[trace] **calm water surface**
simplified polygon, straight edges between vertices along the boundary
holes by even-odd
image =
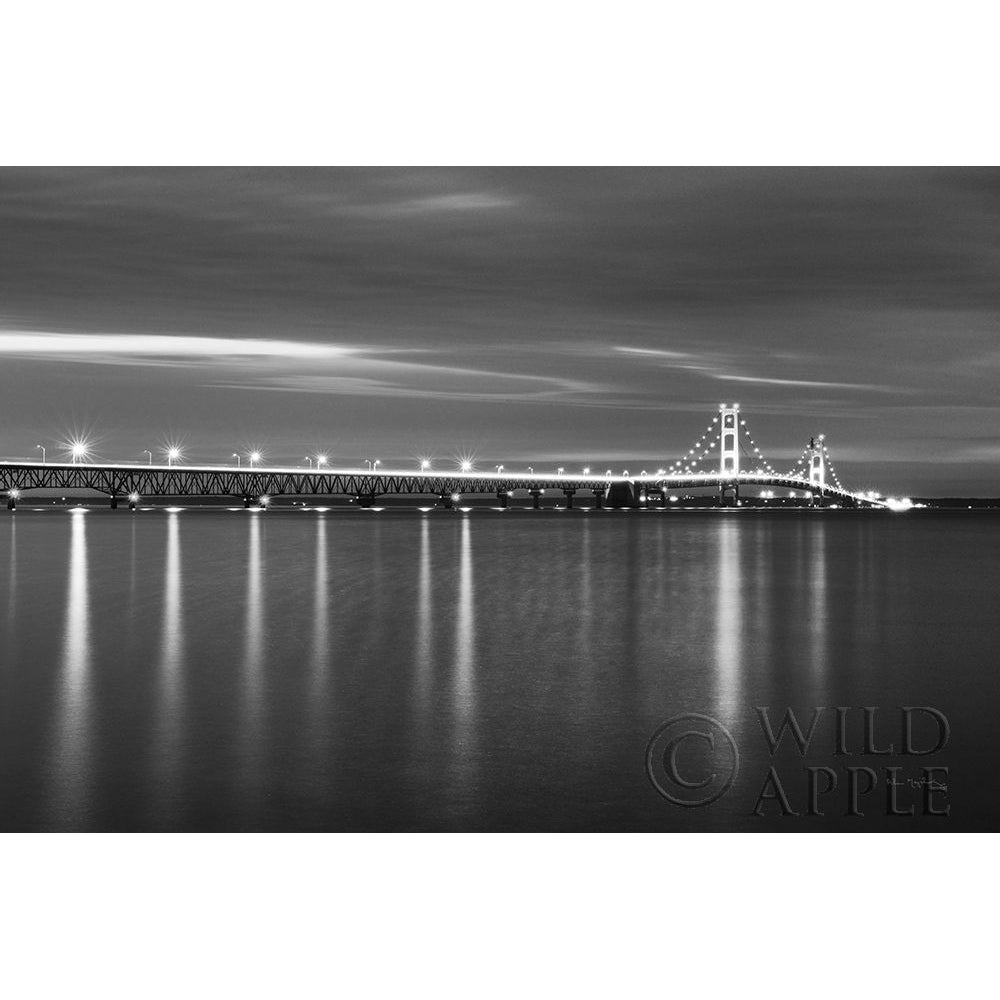
[[[996,829],[995,712],[999,701],[1000,518],[988,513],[778,512],[393,511],[21,510],[0,520],[0,827],[7,830],[770,829]],[[660,796],[647,774],[646,745],[661,722],[682,713],[708,714],[730,730],[741,758],[731,789],[710,805],[683,809]],[[876,749],[902,745],[898,706],[933,706],[951,723],[948,745],[925,758],[863,753],[862,706],[875,707]],[[807,725],[814,707],[824,706],[807,758],[785,743],[772,761],[754,706],[766,706],[777,721],[789,705]],[[921,815],[920,765],[947,765],[946,818]],[[847,766],[869,766],[877,780],[860,817],[848,816]],[[809,766],[830,767],[839,785],[822,799],[824,816],[807,816]],[[772,799],[752,814],[772,763],[796,816],[786,816]],[[900,766],[898,808],[915,802],[915,816],[886,816],[890,765]],[[847,706],[848,756],[834,754],[833,706]],[[713,766],[688,743],[678,765],[692,779]],[[928,749],[935,736],[920,717],[914,739]]]

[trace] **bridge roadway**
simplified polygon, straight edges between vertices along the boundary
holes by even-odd
[[[156,497],[234,497],[249,506],[272,496],[348,496],[367,506],[382,496],[433,496],[449,507],[455,496],[494,495],[503,507],[514,491],[527,491],[537,507],[545,491],[562,492],[569,507],[577,491],[590,492],[597,506],[638,507],[641,493],[650,489],[668,491],[715,487],[723,500],[730,494],[737,498],[740,487],[778,488],[811,493],[818,499],[839,501],[846,505],[879,506],[877,502],[827,484],[821,487],[805,478],[740,472],[736,477],[717,474],[689,474],[658,476],[621,476],[421,471],[369,471],[356,469],[248,468],[221,466],[14,462],[0,462],[0,492],[7,495],[10,510],[25,491],[39,489],[70,491],[91,490],[105,495],[115,507],[120,499],[134,505],[141,499]]]

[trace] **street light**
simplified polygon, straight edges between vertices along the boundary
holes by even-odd
[[[471,462],[468,460],[463,460],[461,464],[461,470],[464,474],[470,472],[471,468]]]
[[[368,464],[370,472],[374,472],[379,464],[380,464],[380,460],[365,459],[365,462]]]
[[[254,451],[250,453],[249,459],[251,467],[253,467],[255,463],[259,462],[261,459],[261,455],[259,451]]]
[[[564,473],[564,467],[559,467],[557,471],[560,476]]]
[[[309,456],[305,456],[305,458],[309,464],[310,471],[312,468],[312,458]]]
[[[421,471],[429,471],[431,463],[428,459],[423,459],[420,463],[420,467]]]
[[[36,449],[40,449],[42,452],[42,464],[46,464],[46,450],[44,446],[39,444],[35,445]]]
[[[584,467],[583,472],[584,475],[590,475],[591,471],[589,465],[588,467]]]
[[[180,458],[180,451],[175,447],[169,449],[167,454],[168,460],[168,467],[170,467],[174,461]]]
[[[233,452],[232,457],[236,457],[237,459],[238,469],[241,465],[241,457],[238,453],[234,453]]]
[[[148,463],[150,466],[152,463],[152,453],[149,449],[144,449],[142,453],[146,454],[149,456]]]
[[[78,459],[86,458],[87,450],[87,446],[82,442],[74,442],[71,447],[72,460],[72,464],[77,464]]]
[[[327,455],[317,455],[316,459],[317,467],[324,465],[327,461]]]
[[[504,467],[501,463],[496,466],[497,475],[498,474],[502,473]]]
[[[534,470],[533,467],[529,466],[527,470],[529,474],[534,474]]]

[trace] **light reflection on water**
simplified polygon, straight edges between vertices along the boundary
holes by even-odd
[[[714,611],[715,623],[716,702],[721,720],[727,723],[732,722],[740,706],[740,676],[743,657],[743,625],[744,603],[742,565],[741,555],[744,536],[740,531],[741,526],[731,517],[725,517],[717,527],[717,563],[715,571],[717,594]]]
[[[91,808],[90,793],[92,740],[91,657],[92,652],[89,579],[87,549],[87,511],[75,510],[70,514],[71,532],[68,562],[66,607],[63,631],[63,645],[56,716],[55,758],[52,771],[55,787],[51,801],[54,826],[77,822],[86,827]]]
[[[178,750],[183,737],[184,634],[181,586],[182,572],[180,549],[180,521],[178,512],[171,512],[167,514],[166,533],[166,558],[164,564],[162,592],[162,614],[159,655],[157,668],[158,690],[156,703],[157,722],[153,733],[153,761],[158,782],[164,796],[175,802],[178,798],[178,785],[180,776],[171,763],[178,759]]]
[[[726,800],[710,810],[673,810],[652,791],[642,766],[646,740],[661,720],[682,712],[708,713],[731,725],[742,745],[753,739],[753,705],[938,704],[970,747],[992,730],[986,707],[996,702],[998,628],[991,603],[1000,584],[998,520],[981,517],[707,513],[639,515],[508,512],[223,512],[18,512],[1,533],[0,636],[0,826],[7,829],[717,828],[749,825]]]

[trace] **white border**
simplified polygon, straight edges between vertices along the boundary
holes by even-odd
[[[966,0],[939,3],[891,0],[808,5],[796,0],[686,4],[649,0],[509,0],[502,4],[449,0],[350,2],[287,0],[279,6],[259,0],[175,0],[170,4],[140,5],[128,0],[6,5],[0,13],[4,52],[0,65],[4,110],[0,163],[231,164],[413,164],[996,163],[994,5]]]
[[[877,996],[882,989],[905,998],[977,996],[993,982],[993,923],[987,908],[1000,888],[988,838],[968,836],[960,842],[927,836],[644,835],[286,836],[251,835],[127,836],[4,837],[2,926],[6,996],[195,997],[345,996],[522,997],[755,996]]]

